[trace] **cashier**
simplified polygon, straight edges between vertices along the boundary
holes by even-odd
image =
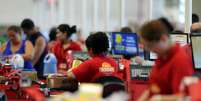
[[[178,44],[171,42],[168,32],[166,28],[161,22],[157,20],[153,20],[143,25],[141,29],[140,30],[140,35],[139,33],[140,39],[141,41],[144,46],[145,50],[152,51],[158,55],[158,59],[155,62],[155,64],[152,69],[150,74],[149,81],[149,86],[147,90],[143,93],[139,100],[142,101],[147,101],[148,99],[152,101],[159,101],[163,100],[168,101],[173,101],[178,99],[179,89],[180,84],[182,80],[185,76],[189,76],[193,74],[193,67],[191,58],[184,49],[179,46]]]
[[[69,76],[76,79],[80,82],[93,82],[98,78],[105,76],[113,76],[118,77],[118,76],[117,72],[118,68],[116,61],[112,58],[107,55],[108,50],[109,46],[108,38],[105,33],[101,32],[97,32],[97,33],[91,35],[87,38],[86,42],[86,46],[88,50],[88,54],[92,57],[91,59],[84,62],[77,67],[68,72],[68,76]]]
[[[81,49],[80,45],[79,45],[71,39],[72,34],[75,34],[76,30],[76,26],[72,26],[72,27],[67,24],[62,24],[57,27],[57,36],[58,40],[55,44],[52,49],[52,51],[55,55],[57,59],[58,63],[57,61],[58,72],[64,73],[63,72],[67,73],[65,72],[68,70],[67,59],[69,50],[70,51],[81,51]]]

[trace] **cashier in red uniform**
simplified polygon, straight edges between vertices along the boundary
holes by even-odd
[[[144,46],[146,50],[155,52],[158,56],[158,58],[155,62],[155,64],[152,69],[150,75],[149,80],[149,84],[148,88],[142,95],[139,99],[139,101],[145,101],[149,100],[154,101],[174,101],[178,99],[179,97],[179,87],[182,80],[185,76],[189,76],[193,74],[193,67],[191,58],[187,53],[184,48],[181,48],[178,44],[171,42],[168,32],[166,28],[161,22],[157,20],[153,20],[143,25],[141,29],[140,30],[140,34],[139,34],[141,41]]]
[[[101,32],[97,32],[97,33],[91,35],[87,38],[86,42],[86,46],[88,50],[88,53],[92,58],[84,62],[77,67],[73,69],[68,72],[68,76],[76,79],[80,82],[94,82],[97,78],[105,76],[113,76],[118,77],[117,70],[118,70],[118,66],[116,61],[112,58],[107,55],[107,52],[109,47],[109,43],[108,38],[105,33]]]
[[[58,26],[57,31],[57,36],[58,40],[55,44],[52,49],[52,51],[55,55],[57,59],[58,63],[57,61],[58,72],[62,73],[67,71],[68,69],[67,60],[68,54],[69,56],[68,52],[71,51],[81,51],[81,47],[75,42],[74,43],[71,39],[72,33],[73,35],[76,31],[76,26],[74,26],[70,27],[70,26],[66,24],[62,24]]]

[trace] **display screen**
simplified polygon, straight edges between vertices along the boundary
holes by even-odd
[[[157,59],[157,54],[153,52],[150,52],[149,56],[151,60],[153,60]]]
[[[77,59],[86,60],[90,58],[90,57],[87,52],[75,51],[73,53],[73,59]]]
[[[195,69],[201,69],[201,36],[191,36],[191,40],[192,50],[193,60]]]
[[[188,42],[188,34],[171,34],[170,37],[172,41],[181,45],[181,46],[185,46]]]
[[[138,47],[137,38],[137,34],[135,33],[127,33],[117,32],[113,32],[109,35],[111,35],[112,47],[112,53],[115,54],[120,54],[124,55],[125,54],[129,55],[133,55],[138,53]]]

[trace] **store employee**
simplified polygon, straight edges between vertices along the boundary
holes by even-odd
[[[117,71],[118,69],[117,62],[116,64],[115,60],[108,56],[107,53],[109,46],[108,38],[105,33],[101,32],[97,32],[97,33],[91,35],[87,38],[86,42],[86,46],[88,50],[88,54],[93,58],[91,59],[86,61],[77,67],[72,70],[68,72],[68,76],[72,77],[76,79],[80,82],[94,82],[97,78],[105,76],[113,76],[118,77]]]
[[[179,86],[182,80],[185,76],[189,76],[193,74],[193,67],[191,58],[184,49],[179,46],[179,44],[173,43],[170,39],[169,34],[166,28],[161,22],[157,20],[152,20],[154,21],[149,22],[142,26],[139,36],[146,50],[155,52],[158,56],[158,58],[155,62],[155,64],[152,69],[149,79],[149,86],[148,90],[144,92],[143,96],[141,96],[140,101],[145,101],[149,99],[150,97],[152,101],[160,100],[158,99],[163,100],[173,101],[177,99],[177,96],[173,96],[178,94],[179,92]]]

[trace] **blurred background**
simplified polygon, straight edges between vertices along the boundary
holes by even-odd
[[[179,30],[184,30],[185,14],[185,0],[0,0],[0,33],[4,34],[6,27],[13,24],[18,26],[24,18],[31,18],[36,24],[39,28],[42,33],[48,38],[48,31],[54,26],[56,26],[62,23],[66,23],[72,25],[77,25],[77,26],[83,35],[83,37],[87,37],[91,31],[118,31],[122,27],[127,26],[131,27],[136,32],[140,25],[149,20],[161,17],[165,17],[173,23],[175,27]],[[201,7],[200,9],[201,0],[192,0],[192,13],[196,13],[201,17]]]

